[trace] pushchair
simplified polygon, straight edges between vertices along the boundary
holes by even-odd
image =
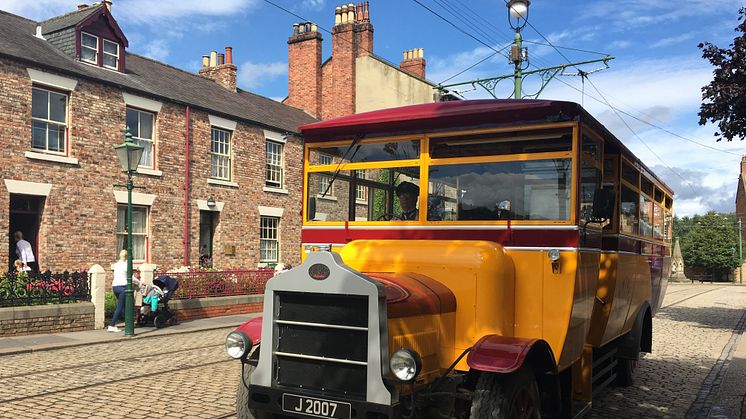
[[[153,280],[153,285],[146,285],[143,294],[143,304],[137,320],[139,326],[154,326],[157,328],[161,328],[167,325],[174,325],[178,322],[174,312],[169,309],[168,302],[178,288],[178,281],[170,276],[162,275]]]

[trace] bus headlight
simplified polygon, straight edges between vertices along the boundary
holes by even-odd
[[[234,331],[227,336],[225,344],[226,351],[231,358],[240,359],[244,358],[251,348],[251,342],[248,336],[242,332]]]
[[[415,351],[407,349],[399,349],[393,353],[390,362],[390,369],[396,378],[404,382],[410,382],[419,375],[422,365],[420,356]]]

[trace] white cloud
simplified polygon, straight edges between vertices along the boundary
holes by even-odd
[[[301,8],[309,10],[313,10],[317,11],[323,9],[325,5],[326,1],[324,0],[303,0],[301,4]]]
[[[675,22],[683,19],[718,14],[725,10],[733,10],[734,14],[744,3],[740,0],[680,0],[673,2],[641,0],[598,0],[589,3],[579,11],[580,20],[592,20],[600,18],[609,18],[610,25],[620,29],[627,29],[638,26],[659,24],[665,22]]]
[[[241,12],[246,12],[257,4],[259,0],[212,0],[208,1],[200,0],[159,0],[156,6],[152,0],[122,0],[114,4],[112,10],[117,19],[122,18],[129,22],[162,25],[164,21],[177,22],[182,19],[194,20],[203,17],[212,17],[231,16]]]
[[[238,73],[238,82],[242,87],[250,90],[255,89],[264,83],[287,74],[287,62],[259,63],[255,63],[247,61],[239,66]]]
[[[147,42],[141,50],[141,54],[156,60],[160,61],[164,61],[169,55],[170,49],[167,41],[163,39],[154,39]]]
[[[36,1],[22,0],[0,0],[0,9],[17,15],[36,20],[44,20],[76,10],[76,5],[81,1],[73,0],[40,0]]]
[[[674,45],[694,38],[696,34],[694,32],[690,32],[677,36],[664,38],[650,45],[649,48],[659,48]]]

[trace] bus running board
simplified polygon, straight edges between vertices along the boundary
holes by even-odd
[[[612,383],[616,378],[616,367],[618,363],[616,356],[617,350],[615,345],[610,348],[600,351],[594,350],[593,356],[592,373],[592,395],[595,399],[596,394]]]

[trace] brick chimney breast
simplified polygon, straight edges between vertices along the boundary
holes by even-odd
[[[403,71],[424,79],[426,74],[426,63],[424,57],[424,50],[421,48],[417,49],[409,50],[403,53],[403,60],[400,64],[400,69]]]
[[[232,61],[232,48],[226,47],[226,54],[219,54],[215,51],[212,51],[209,56],[202,56],[203,67],[199,71],[199,75],[205,78],[212,80],[216,82],[228,90],[233,92],[237,92],[237,67]]]
[[[322,47],[323,38],[316,24],[309,22],[293,24],[293,33],[288,39],[288,97],[284,103],[299,108],[316,117],[320,117],[322,110],[322,75],[321,71]]]

